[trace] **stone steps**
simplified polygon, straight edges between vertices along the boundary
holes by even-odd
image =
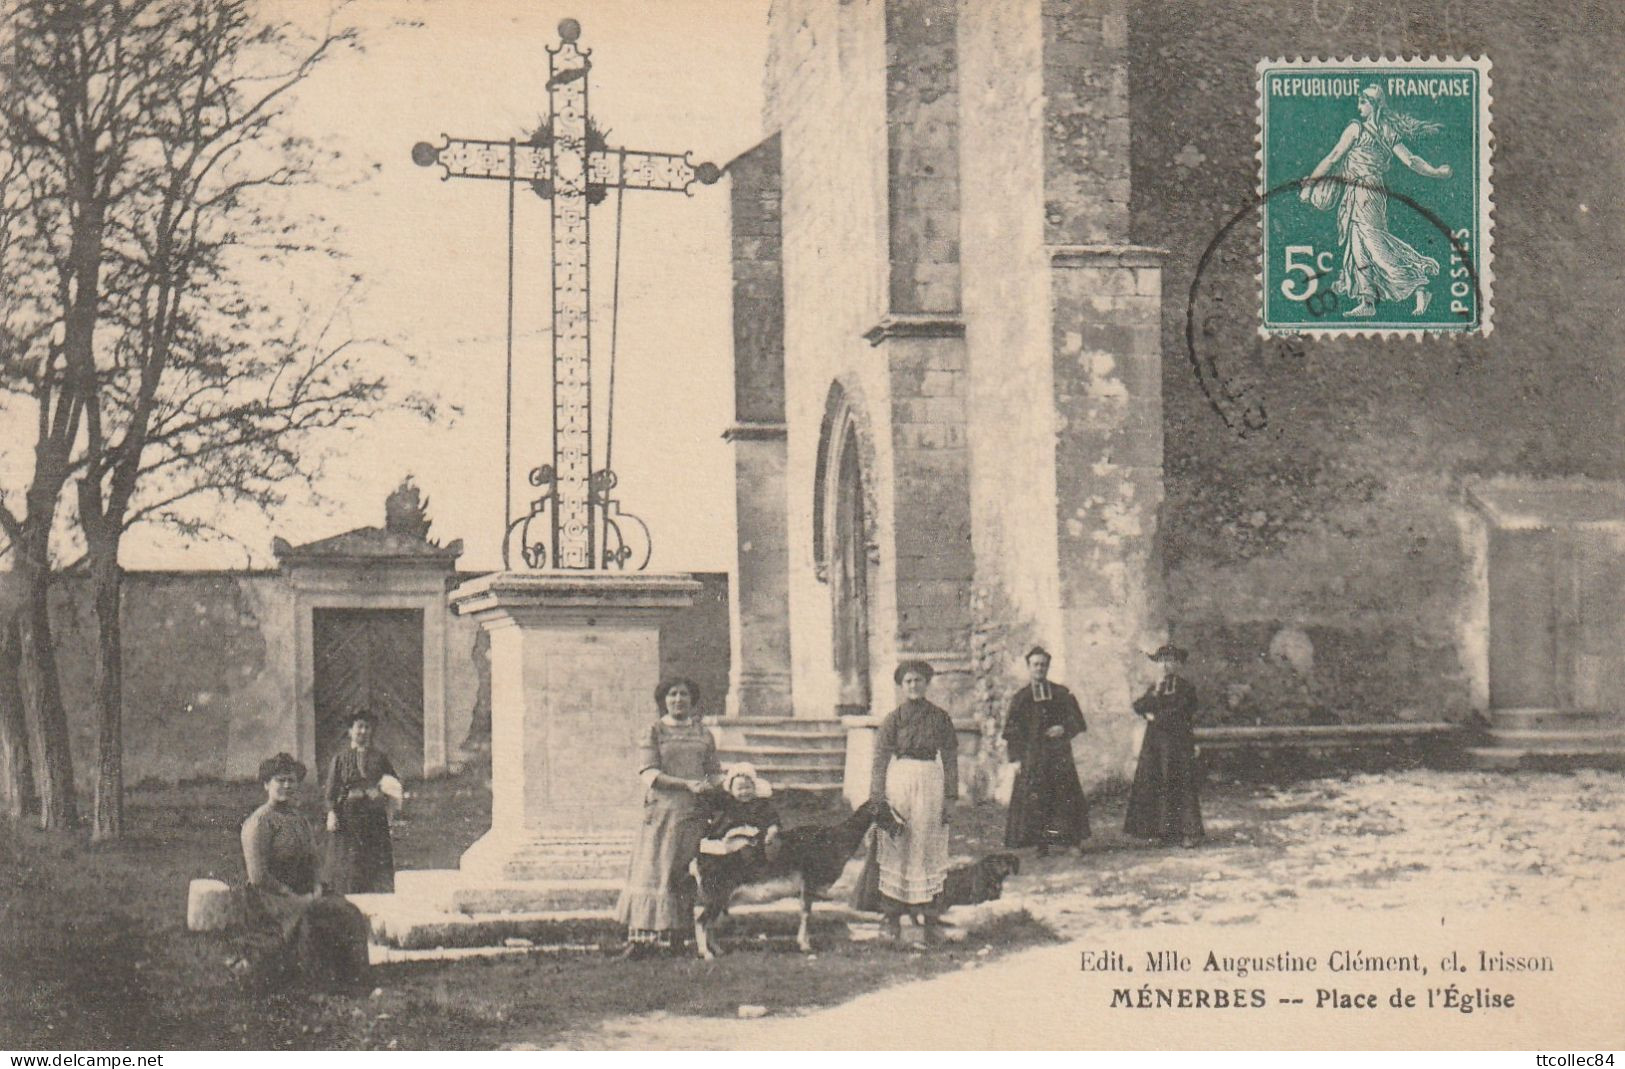
[[[779,768],[839,768],[847,763],[847,751],[817,751],[788,746],[722,746],[717,753],[724,765],[733,760],[746,760],[756,767],[758,773],[768,767]]]
[[[778,790],[798,790],[825,793],[839,792],[844,784],[846,731],[840,721],[832,719],[729,717],[713,722],[722,736],[718,754],[724,764],[748,762]]]
[[[832,718],[811,718],[793,717],[785,718],[733,716],[707,719],[706,725],[726,730],[730,728],[755,729],[802,734],[844,734],[844,728],[840,720]]]
[[[1467,757],[1474,767],[1487,770],[1537,769],[1563,771],[1584,768],[1625,768],[1625,717],[1614,711],[1574,710],[1544,708],[1521,708],[1491,710],[1490,725],[1477,746],[1467,749]]]
[[[1500,709],[1491,711],[1490,720],[1493,728],[1499,730],[1562,729],[1575,729],[1610,728],[1625,730],[1625,715],[1611,711],[1568,711],[1549,709]]]
[[[458,892],[474,886],[458,870],[404,870],[397,874],[397,893],[348,896],[370,921],[375,961],[464,957],[482,947],[493,951],[592,950],[622,941],[625,931],[614,919],[614,896],[603,897],[611,883],[618,894],[620,881],[538,881],[528,900],[519,884],[507,887],[478,884],[479,891],[511,892],[504,902],[517,908],[458,910],[451,905]],[[717,933],[724,944],[752,938],[791,942],[799,923],[799,899],[791,897],[759,902],[734,901],[727,924]],[[854,911],[845,902],[862,863],[856,857],[848,862],[846,874],[812,910],[810,930],[816,944],[842,938],[863,939],[876,935],[878,916]],[[1011,895],[1004,900],[950,909],[945,919],[957,929],[944,933],[953,939],[1026,906],[1020,898]],[[521,908],[563,899],[549,898],[569,883],[593,883],[582,891],[598,896],[599,905],[581,908]]]
[[[1569,729],[1521,729],[1513,730],[1494,728],[1487,733],[1496,745],[1520,749],[1562,751],[1589,748],[1604,752],[1625,748],[1625,728]]]
[[[818,733],[755,729],[745,729],[741,732],[745,745],[767,749],[776,748],[844,752],[846,743],[845,732]]]
[[[1597,769],[1625,771],[1625,750],[1600,752],[1592,747],[1579,747],[1566,750],[1549,749],[1533,750],[1511,747],[1472,747],[1465,752],[1473,767],[1486,771],[1532,770],[1562,772],[1584,769]]]
[[[775,793],[790,790],[821,792],[839,792],[844,785],[844,768],[765,768],[758,764],[757,770],[769,783]]]

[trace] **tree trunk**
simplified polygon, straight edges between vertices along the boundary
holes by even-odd
[[[94,700],[98,722],[97,750],[98,772],[94,797],[92,841],[120,838],[123,832],[122,718],[122,637],[120,619],[123,573],[117,559],[118,543],[116,537],[111,548],[97,547],[92,549],[93,600],[98,632],[94,680]]]
[[[19,821],[35,813],[38,809],[29,750],[20,679],[21,651],[19,623],[15,615],[8,615],[0,624],[0,810],[12,820]]]
[[[20,647],[20,680],[39,802],[39,821],[42,828],[60,830],[76,827],[78,820],[71,751],[51,631],[48,599],[50,574],[43,543],[32,552],[16,553],[17,573],[24,586],[24,603],[18,615]]]

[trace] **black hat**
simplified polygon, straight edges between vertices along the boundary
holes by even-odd
[[[923,660],[913,659],[901,662],[894,673],[894,683],[901,685],[904,676],[911,672],[920,673],[929,684],[935,673],[931,665]]]
[[[1024,660],[1029,661],[1036,656],[1042,656],[1048,661],[1052,661],[1053,657],[1045,648],[1040,645],[1035,645],[1025,655]]]
[[[278,776],[290,774],[302,782],[307,774],[307,767],[285,751],[261,762],[259,768],[259,782],[263,784]]]
[[[1187,660],[1189,654],[1186,650],[1171,643],[1167,643],[1158,648],[1154,653],[1148,655],[1149,659],[1159,662],[1171,661],[1181,663]]]

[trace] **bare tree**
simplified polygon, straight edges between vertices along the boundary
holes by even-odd
[[[60,86],[54,100],[41,93],[17,109],[44,144],[65,188],[74,188],[75,158],[95,157],[108,176],[64,222],[67,232],[94,226],[102,264],[94,313],[95,343],[66,360],[66,377],[84,435],[68,464],[92,587],[98,635],[94,695],[98,724],[98,767],[93,836],[106,839],[122,833],[122,578],[118,554],[124,533],[140,522],[164,522],[195,534],[207,526],[196,506],[241,500],[268,508],[280,503],[285,482],[312,473],[311,435],[351,425],[383,402],[386,380],[365,360],[373,346],[348,334],[343,295],[318,318],[304,306],[292,317],[265,293],[287,285],[287,269],[302,258],[331,259],[317,219],[284,217],[280,192],[316,179],[321,157],[309,142],[284,130],[288,95],[330,55],[355,43],[353,31],[329,29],[312,37],[257,22],[247,0],[11,0],[11,6],[28,14],[42,63],[28,73],[42,85]],[[76,121],[63,121],[64,103],[100,99]]]
[[[20,596],[6,627],[17,632],[17,684],[37,782],[40,820],[45,827],[71,827],[77,820],[71,755],[51,636],[48,604],[52,533],[82,422],[84,391],[75,387],[74,377],[92,364],[102,257],[102,229],[94,208],[110,179],[96,128],[86,121],[102,104],[89,99],[87,86],[70,85],[53,65],[77,14],[70,3],[7,4],[0,25],[0,117],[5,132],[0,231],[4,273],[0,312],[0,386],[31,401],[36,412],[33,466],[20,515],[8,501],[0,509]],[[16,747],[8,745],[0,756],[15,758]],[[15,763],[5,778],[16,782]],[[16,721],[0,715],[0,726]]]

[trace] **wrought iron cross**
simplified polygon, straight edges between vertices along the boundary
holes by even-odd
[[[551,201],[553,296],[552,341],[553,391],[553,464],[533,470],[529,481],[543,490],[527,517],[521,517],[504,534],[504,556],[514,528],[523,525],[523,553],[531,567],[590,569],[624,565],[635,553],[617,523],[618,505],[608,497],[617,479],[611,470],[592,471],[589,205],[603,200],[609,188],[687,192],[694,183],[715,184],[722,172],[712,163],[691,164],[687,155],[610,148],[589,120],[587,102],[589,51],[579,48],[580,24],[572,18],[559,23],[560,46],[551,49],[548,88],[551,111],[549,122],[526,142],[456,139],[443,135],[444,145],[416,144],[411,155],[419,166],[442,165],[443,180],[461,177],[528,183],[537,194]],[[530,524],[546,515],[549,527],[548,547],[527,536]]]

